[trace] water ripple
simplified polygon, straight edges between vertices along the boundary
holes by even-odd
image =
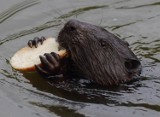
[[[141,5],[131,7],[129,6],[124,6],[116,8],[117,9],[132,9],[144,7],[153,6],[159,6],[160,4],[160,2],[157,2],[153,3]]]
[[[107,7],[107,5],[103,5],[99,6],[93,6],[85,7],[74,10],[71,11],[58,17],[59,18],[55,18],[55,20],[51,21],[49,21],[43,24],[36,27],[33,27],[32,29],[20,31],[20,32],[10,35],[5,38],[0,40],[0,45],[2,45],[2,44],[11,40],[13,40],[23,36],[35,33],[49,28],[61,25],[62,23],[63,25],[63,19],[76,15],[83,13],[86,11],[88,11],[96,9],[103,8]]]
[[[134,107],[145,107],[143,108],[154,110],[160,112],[160,105],[153,105],[145,103],[139,103],[135,104],[137,103],[127,102],[129,103],[123,103],[119,105],[121,106]]]
[[[24,1],[19,3],[15,5],[14,5],[8,9],[4,11],[1,13],[0,14],[0,23],[4,22],[6,20],[18,12],[23,10],[24,9],[25,9],[39,3],[39,0],[26,0]]]
[[[69,12],[65,14],[60,16],[59,18],[63,19],[66,18],[76,15],[82,14],[83,13],[87,11],[94,10],[94,9],[105,8],[109,6],[107,5],[102,5],[98,6],[90,6],[77,9]]]
[[[20,32],[10,35],[5,38],[1,40],[0,41],[0,45],[2,45],[2,44],[11,40],[13,40],[23,36],[38,32],[49,28],[57,26],[61,24],[61,20],[52,20],[54,21],[50,21],[43,24],[39,26],[35,27],[32,28],[32,29],[20,31]]]

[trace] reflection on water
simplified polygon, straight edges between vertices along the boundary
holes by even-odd
[[[59,106],[49,105],[45,105],[37,103],[31,103],[34,105],[41,107],[46,108],[50,111],[55,113],[57,115],[63,117],[67,117],[65,116],[70,117],[85,117],[85,115],[77,113],[76,110],[67,108],[68,107]]]
[[[160,116],[160,70],[160,37],[159,28],[160,12],[159,1],[155,0],[151,1],[147,0],[142,2],[137,0],[116,0],[112,1],[108,0],[92,1],[74,1],[70,2],[63,0],[57,0],[53,1],[49,0],[27,0],[19,2],[19,0],[14,0],[15,2],[4,1],[0,6],[4,3],[5,7],[0,13],[0,29],[1,33],[0,38],[0,96],[6,104],[15,105],[20,105],[18,106],[13,106],[18,110],[16,114],[17,117],[24,111],[30,113],[29,117],[38,117],[45,116],[49,117],[53,116],[72,117],[83,117],[87,116],[96,117],[112,116],[117,117],[131,116],[132,117],[156,117]],[[28,40],[37,36],[56,36],[59,31],[66,21],[72,18],[103,26],[108,30],[114,33],[122,39],[128,41],[132,50],[141,60],[143,67],[141,77],[136,81],[114,87],[103,87],[96,84],[90,83],[90,81],[82,79],[78,80],[73,79],[64,81],[60,79],[56,78],[54,80],[41,78],[37,73],[22,73],[11,68],[9,62],[10,58],[15,52],[26,44]],[[5,104],[0,106],[7,110]],[[20,106],[23,111],[18,111]],[[0,110],[1,113],[6,111]],[[13,30],[10,30],[10,26]],[[10,4],[9,7],[6,5]]]

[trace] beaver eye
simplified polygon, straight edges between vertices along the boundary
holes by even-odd
[[[106,43],[104,40],[100,40],[100,44],[102,47],[106,47],[107,44]]]
[[[70,31],[73,31],[77,29],[73,26],[71,26],[69,27]]]

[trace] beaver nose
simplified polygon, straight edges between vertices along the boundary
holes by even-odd
[[[70,20],[66,23],[65,28],[68,30],[72,31],[76,30],[77,26],[78,28],[79,21],[77,20],[72,20],[74,19]]]

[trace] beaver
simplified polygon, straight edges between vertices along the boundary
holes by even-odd
[[[67,22],[61,30],[58,35],[57,41],[62,49],[67,49],[68,55],[65,59],[60,59],[59,55],[53,52],[51,53],[47,53],[43,56],[40,56],[40,61],[41,59],[42,66],[34,65],[39,73],[44,76],[52,76],[61,74],[66,75],[70,75],[72,74],[86,78],[93,82],[103,85],[109,86],[114,85],[118,85],[125,82],[131,81],[135,78],[140,75],[141,69],[141,64],[139,60],[129,47],[129,45],[127,42],[120,39],[116,36],[105,29],[99,26],[98,26],[72,19]],[[29,40],[28,43],[29,47],[37,46],[37,48],[38,43],[42,43],[45,39],[44,37],[40,38],[37,37],[32,40]]]

